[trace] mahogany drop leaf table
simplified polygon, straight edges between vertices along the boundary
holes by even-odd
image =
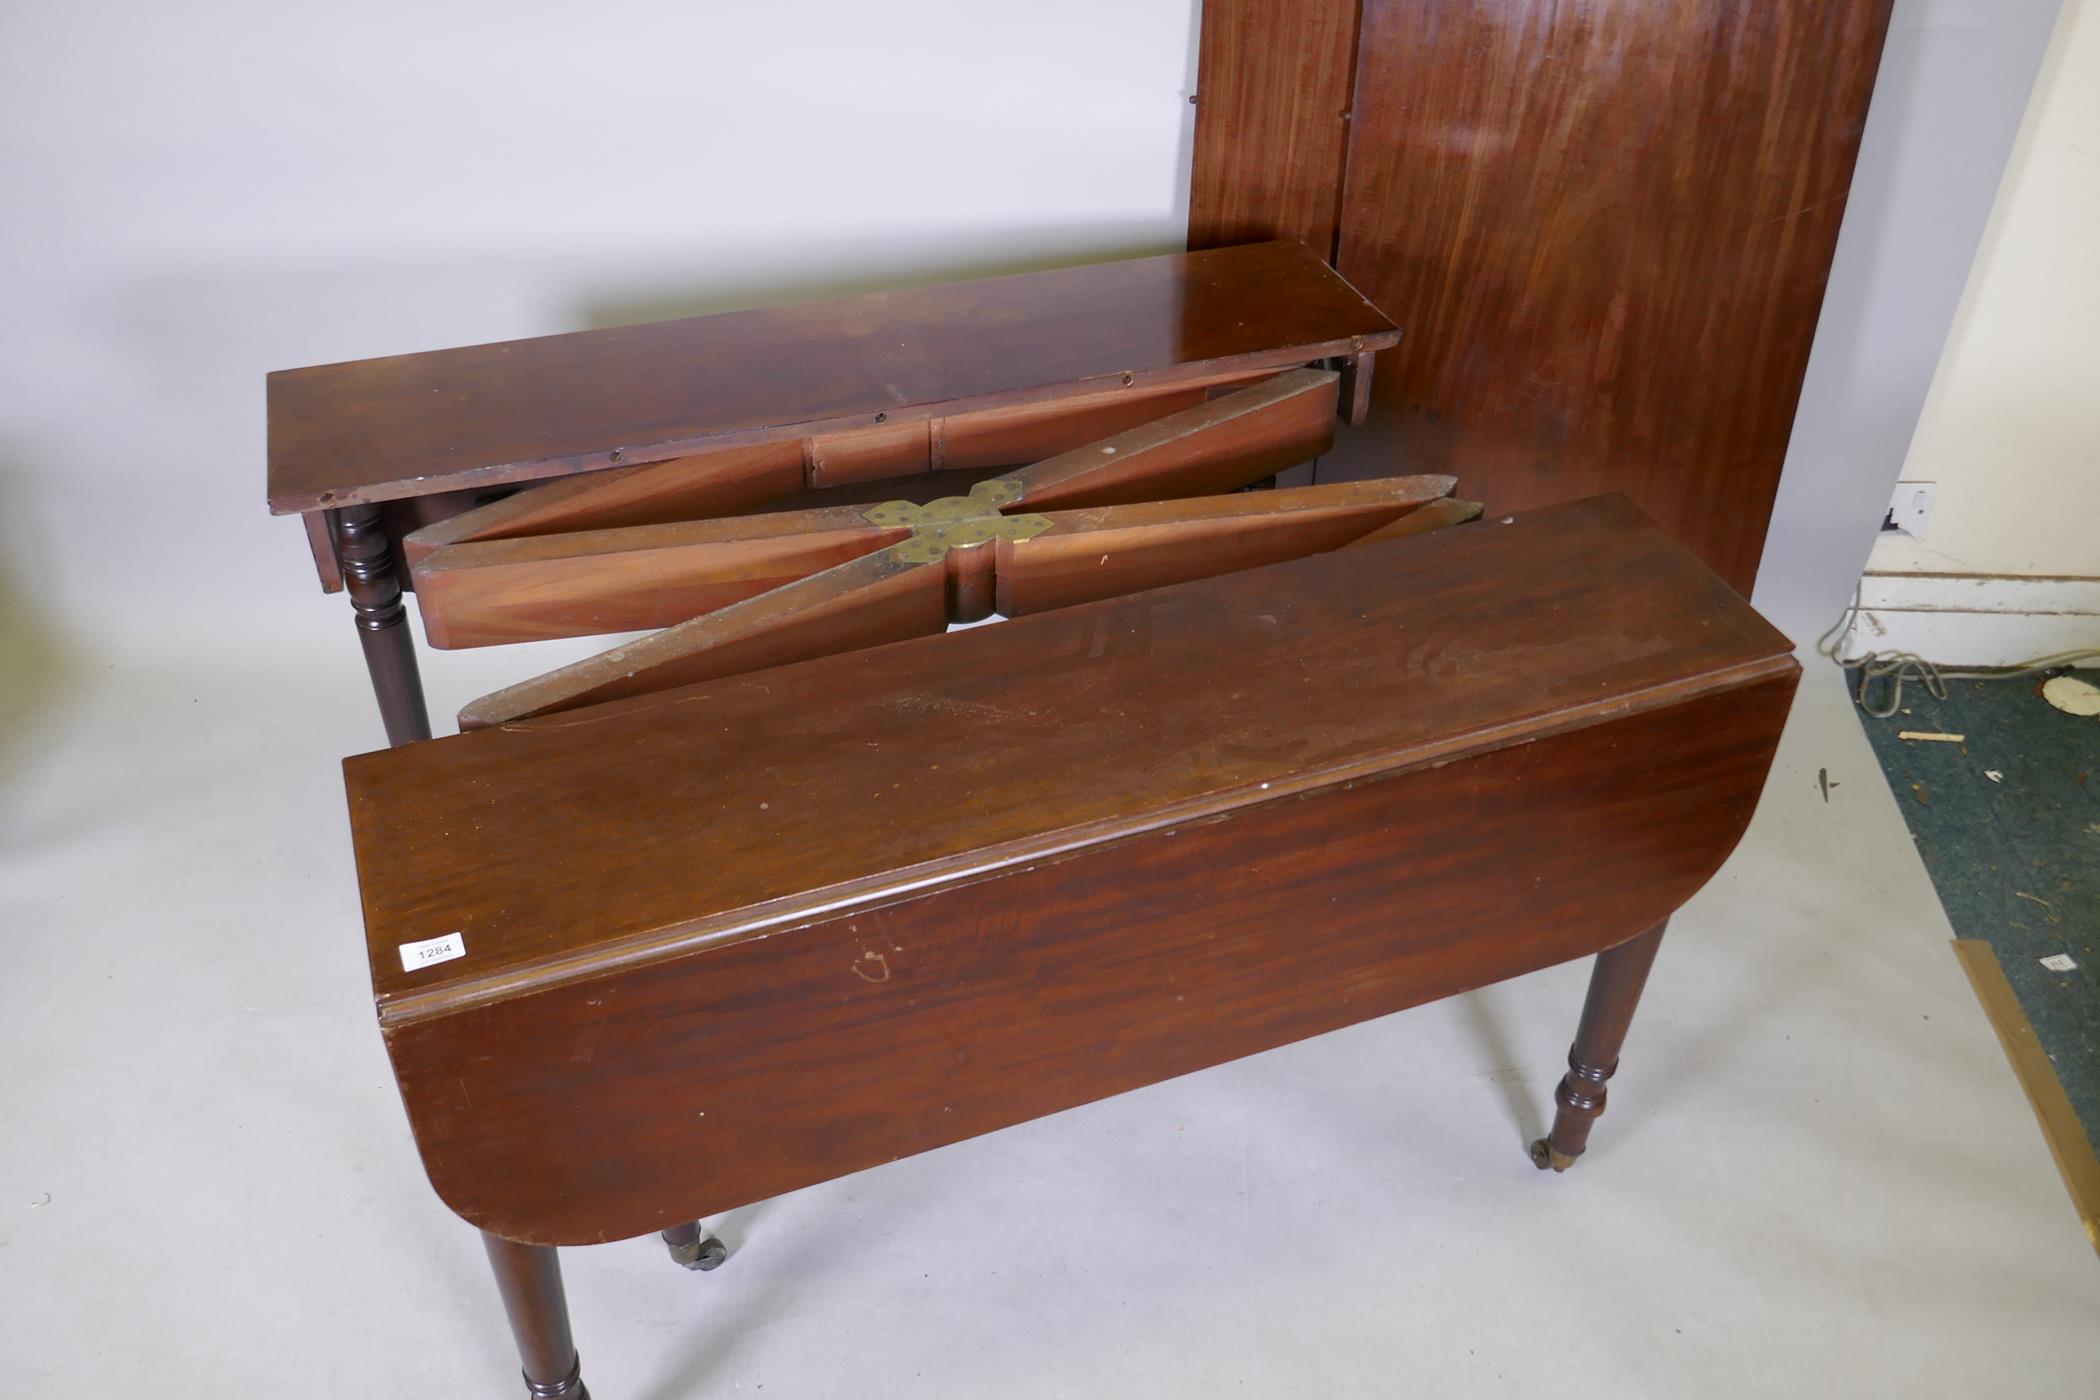
[[[485,1234],[534,1396],[583,1396],[555,1250],[662,1230],[687,1264],[719,1262],[692,1222],[713,1213],[1577,957],[1598,959],[1539,1165],[1565,1169],[1581,1156],[1666,920],[1717,868],[1741,835],[1762,789],[1799,671],[1788,644],[1719,579],[1620,497],[1604,497],[1460,528],[1411,532],[1272,564],[525,718],[348,759],[345,771],[378,1018],[425,1169],[440,1198]]]

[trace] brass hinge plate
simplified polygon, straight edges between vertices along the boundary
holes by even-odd
[[[894,547],[895,556],[907,562],[928,563],[942,559],[951,548],[979,545],[998,539],[1024,541],[1052,527],[1049,517],[1038,514],[1001,515],[1000,508],[1019,499],[1023,491],[1022,483],[1012,478],[997,478],[976,483],[967,495],[940,498],[923,505],[905,500],[887,501],[864,512],[864,519],[887,528],[909,528],[913,537]]]

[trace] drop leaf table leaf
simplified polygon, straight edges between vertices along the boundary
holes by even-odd
[[[484,1232],[534,1396],[583,1395],[555,1249],[662,1230],[683,1264],[719,1263],[696,1218],[1581,956],[1598,960],[1539,1166],[1565,1169],[1582,1154],[1665,922],[1733,849],[1758,800],[1799,671],[1788,644],[1715,575],[1616,495],[1440,530],[1469,512],[1437,486],[1329,552],[1025,613],[994,626],[906,638],[352,757],[345,772],[378,1018],[426,1172],[445,1203]],[[1075,508],[1090,530],[1119,534],[1115,511],[1185,511],[1189,501]],[[1036,575],[1059,603],[1063,564]],[[895,557],[893,542],[842,565]]]

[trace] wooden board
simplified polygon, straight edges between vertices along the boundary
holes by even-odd
[[[945,631],[950,620],[947,572],[941,565],[899,559],[895,548],[885,548],[602,652],[471,701],[457,715],[462,733],[682,686]]]
[[[1333,258],[1349,129],[1359,5],[1356,0],[1206,0],[1202,7],[1189,228],[1190,248],[1207,248],[1271,239],[1296,239],[1329,261]]]
[[[962,470],[1025,465],[1198,404],[1229,389],[1252,381],[1246,374],[1201,377],[1169,390],[1120,390],[1016,407],[949,416],[936,421],[936,470]]]
[[[401,554],[413,573],[437,549],[464,542],[517,539],[584,530],[607,529],[740,514],[802,491],[806,481],[806,444],[798,439],[741,447],[723,448],[630,468],[613,469],[542,483],[483,506],[452,515],[405,535]]]
[[[1408,349],[1381,366],[1372,395],[1380,439],[1416,470],[1452,472],[1497,510],[1521,509],[1621,489],[1745,593],[1756,575],[1890,12],[1888,0],[1685,0],[1681,3],[1570,5],[1553,0],[1365,0],[1356,109],[1337,266],[1407,327]]]
[[[284,371],[269,376],[269,500],[278,513],[467,487],[482,487],[667,459],[706,449],[866,430],[1089,393],[1168,387],[1391,346],[1395,327],[1314,255],[1290,242],[1099,264],[800,305]]]
[[[1753,809],[1797,672],[1788,643],[1621,500],[1601,501],[1309,559],[351,759],[345,768],[381,1023],[428,1171],[448,1205],[486,1230],[535,1243],[578,1243],[639,1233],[1590,951],[1633,937],[1689,896],[1727,854]],[[454,931],[467,956],[405,972],[397,945]]]
[[[996,543],[996,612],[1010,618],[1306,556],[1341,547],[1447,495],[1455,483],[1445,475],[1341,483],[1177,501],[1143,503],[1050,513],[1051,529],[1026,540]]]
[[[1362,538],[1355,544],[1368,544],[1406,537],[1476,520],[1483,514],[1484,504],[1480,502],[1450,499],[1432,502]]]
[[[1311,460],[1329,450],[1334,442],[1338,376],[1330,371],[1299,369],[1283,373],[1018,469],[1012,476],[1023,484],[1022,502],[1031,510],[1122,504],[1229,491]]]
[[[1451,472],[1496,510],[1521,509],[1621,489],[1743,591],[1755,577],[1887,27],[1890,0],[1686,0],[1672,4],[1538,0],[1362,0],[1334,265],[1407,331],[1405,349],[1385,355],[1371,388],[1376,451],[1414,471]],[[1342,6],[1285,7],[1270,0],[1227,0],[1205,6],[1191,244],[1271,226],[1319,241],[1318,159],[1298,156],[1335,108]]]
[[[2088,1238],[2096,1250],[2100,1250],[2100,1159],[1998,960],[1992,945],[1986,940],[1957,939],[1950,942],[2036,1116],[2040,1128]]]
[[[861,507],[847,506],[800,512],[770,513],[454,545],[427,554],[413,571],[426,638],[432,646],[447,649],[665,627],[754,596],[901,541],[908,532],[872,524]]]

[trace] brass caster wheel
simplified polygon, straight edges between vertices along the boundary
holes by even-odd
[[[672,1259],[686,1269],[696,1271],[713,1271],[726,1261],[728,1250],[721,1240],[712,1236],[697,1236],[689,1242],[667,1245]]]
[[[1536,1168],[1543,1170],[1549,1168],[1556,1172],[1563,1172],[1576,1163],[1578,1156],[1564,1154],[1552,1148],[1548,1140],[1542,1137],[1530,1145],[1529,1154]]]

